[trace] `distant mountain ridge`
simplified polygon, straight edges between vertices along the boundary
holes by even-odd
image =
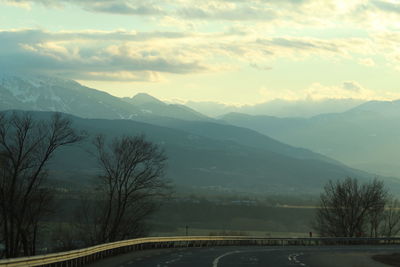
[[[118,98],[104,92],[83,86],[74,81],[54,77],[26,74],[14,74],[0,73],[0,110],[14,109],[44,111],[56,111],[63,112],[85,118],[129,119],[151,115],[158,116],[167,116],[181,119],[196,120],[205,120],[210,119],[205,116],[189,108],[178,105],[168,105],[146,94],[142,94],[132,98]]]
[[[154,97],[144,93],[140,93],[130,98],[122,98],[125,102],[129,103],[140,109],[141,112],[146,115],[152,115],[156,116],[169,117],[178,119],[189,120],[211,120],[211,119],[202,114],[183,105],[175,104],[167,104],[161,101]]]
[[[386,117],[399,117],[400,115],[400,100],[386,101],[379,101],[373,100],[375,101],[369,101],[353,108],[348,111],[347,113],[353,113],[368,112],[378,114],[381,116]]]
[[[154,104],[166,105],[165,103],[150,95],[145,93],[139,93],[137,94],[131,98],[127,97],[121,98],[124,100],[133,104],[138,105]]]
[[[365,179],[373,177],[373,175],[348,167],[337,161],[309,150],[286,144],[247,128],[229,125],[229,123],[209,118],[185,106],[165,103],[147,94],[140,94],[132,98],[118,98],[97,90],[85,87],[76,82],[55,78],[37,76],[27,77],[1,75],[0,80],[0,110],[16,109],[42,112],[33,112],[34,116],[43,117],[49,116],[48,112],[59,111],[70,114],[78,128],[93,134],[99,133],[111,137],[123,134],[145,134],[152,140],[166,149],[169,159],[168,177],[177,184],[188,186],[221,188],[221,190],[233,190],[286,193],[305,192],[318,192],[328,179],[339,179],[349,175]],[[57,158],[52,172],[68,180],[94,175],[96,166],[81,149],[64,149],[62,156]],[[66,177],[66,170],[73,170],[76,174]]]
[[[15,92],[22,92],[14,95],[14,101],[18,101],[17,109],[40,111],[59,111],[84,118],[107,119],[128,119],[181,130],[189,133],[219,140],[228,141],[301,159],[314,159],[334,162],[332,160],[308,150],[290,146],[284,144],[251,130],[224,124],[218,121],[209,118],[183,105],[167,104],[145,93],[138,94],[131,98],[118,98],[97,90],[81,86],[78,82],[43,76],[4,76],[0,81],[0,93]],[[34,95],[33,101],[24,101],[27,95]],[[15,109],[15,106],[0,106],[0,109]]]
[[[363,100],[357,99],[335,99],[313,100],[294,100],[292,101],[280,99],[274,100],[252,105],[237,106],[224,104],[215,102],[202,102],[188,101],[185,105],[206,115],[213,117],[219,117],[229,113],[242,113],[252,115],[263,115],[279,117],[310,117],[327,113],[340,113],[351,109],[367,101]]]
[[[342,113],[330,114],[323,114],[309,118],[280,118],[268,116],[254,116],[245,114],[231,113],[222,117],[224,121],[233,125],[249,128],[291,145],[303,147],[338,160],[352,167],[383,175],[400,177],[399,153],[400,149],[400,100],[393,101],[372,101],[368,102]]]
[[[91,136],[101,133],[110,139],[116,136],[126,135],[145,134],[147,138],[162,147],[168,157],[168,164],[166,175],[174,184],[185,187],[206,189],[223,192],[234,192],[276,194],[299,194],[318,193],[329,179],[339,179],[348,176],[358,177],[362,180],[371,179],[373,175],[330,162],[313,159],[301,159],[278,153],[261,148],[258,149],[228,140],[219,140],[187,132],[182,130],[129,120],[84,119],[77,117],[69,116],[73,121],[73,125],[76,129],[85,131]],[[50,173],[60,181],[64,181],[78,185],[88,183],[90,178],[97,174],[97,164],[86,151],[90,150],[90,138],[80,147],[74,146],[65,148],[52,160]],[[52,113],[32,112],[33,117],[44,119],[49,117]],[[400,191],[400,182],[387,179],[387,181],[394,190]]]

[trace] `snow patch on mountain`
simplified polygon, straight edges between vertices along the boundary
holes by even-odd
[[[104,92],[83,86],[74,81],[65,79],[34,74],[12,73],[0,72],[0,110],[19,109],[25,110],[54,111],[69,113],[80,117],[87,118],[124,119],[146,120],[150,116],[156,116],[177,118],[187,120],[200,120],[207,119],[207,117],[188,108],[176,105],[169,105],[147,94],[142,93],[137,95],[132,98],[119,98]]]

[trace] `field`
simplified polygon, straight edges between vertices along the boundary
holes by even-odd
[[[196,202],[171,202],[163,205],[150,221],[151,226],[151,235],[186,235],[186,226],[190,235],[237,235],[258,236],[281,237],[307,237],[312,230],[311,223],[315,209],[308,207],[293,207],[271,206],[264,203],[235,202],[233,203],[220,203],[208,201],[200,201]]]

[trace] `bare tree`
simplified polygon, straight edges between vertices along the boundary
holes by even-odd
[[[46,165],[56,150],[63,146],[78,142],[81,138],[71,126],[71,121],[58,113],[53,116],[50,121],[40,121],[33,118],[27,113],[0,113],[0,211],[2,219],[0,234],[4,239],[6,257],[16,257],[22,254],[26,256],[35,254],[40,220],[52,210],[52,193],[44,184],[47,176]]]
[[[384,212],[385,212],[385,208],[386,202],[384,206],[380,206],[380,205],[373,208],[368,212],[368,219],[369,223],[367,228],[369,228],[369,236],[372,237],[379,237],[381,232],[381,226],[383,218]]]
[[[126,136],[119,138],[115,138],[111,144],[105,144],[105,138],[101,136],[97,136],[94,141],[94,145],[96,149],[96,155],[101,171],[101,175],[97,178],[100,183],[98,194],[93,202],[95,202],[95,206],[90,209],[86,203],[86,225],[92,229],[85,232],[91,233],[90,242],[95,244],[120,240],[137,237],[144,234],[144,220],[154,211],[155,205],[155,201],[159,196],[164,196],[168,187],[167,182],[163,179],[166,157],[163,151],[155,144],[145,140],[144,136]],[[91,211],[95,211],[89,218],[87,214]]]
[[[384,212],[382,213],[380,234],[385,237],[392,237],[397,235],[400,231],[400,205],[399,200],[394,198],[395,197],[390,197],[387,202]]]
[[[60,222],[58,223],[54,223],[54,231],[52,231],[52,236],[51,234],[50,238],[52,245],[52,251],[56,252],[72,250],[82,246],[82,242],[80,242],[79,233],[76,231],[80,228],[76,228],[74,224],[64,222]]]
[[[369,183],[359,184],[358,180],[349,177],[342,181],[329,181],[320,197],[319,208],[317,209],[314,227],[317,232],[322,236],[347,237],[354,237],[364,235],[371,229],[371,218],[374,218],[376,214],[380,214],[383,210],[386,202],[387,193],[382,182],[375,179]]]

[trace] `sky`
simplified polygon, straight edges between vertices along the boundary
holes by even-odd
[[[142,91],[164,100],[179,101],[213,101],[230,104],[255,104],[275,99],[298,100],[311,100],[353,98],[367,100],[387,100],[400,99],[400,0],[394,0],[56,0],[0,0],[0,70],[15,72],[34,72],[77,80],[81,84],[107,92],[116,96],[132,96]]]

